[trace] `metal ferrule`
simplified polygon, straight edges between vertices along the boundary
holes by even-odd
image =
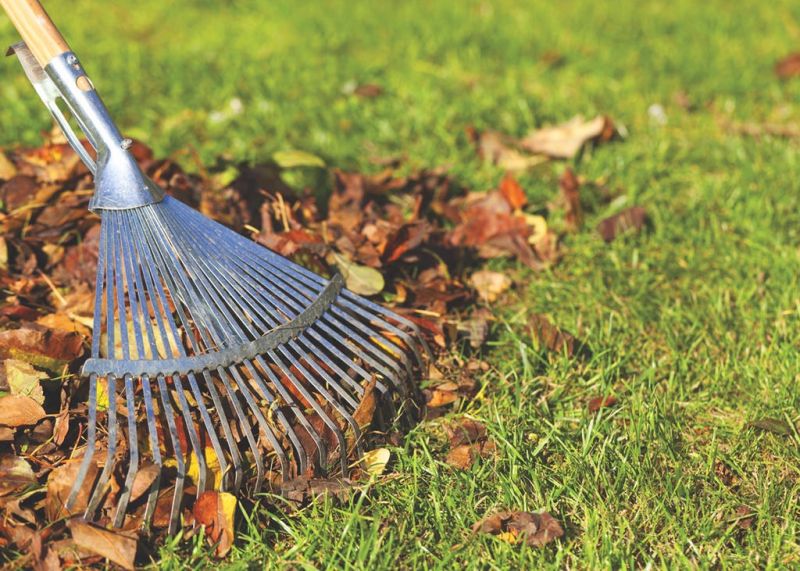
[[[89,204],[91,210],[118,210],[134,208],[159,202],[163,199],[164,193],[153,181],[142,172],[132,155],[127,151],[131,140],[123,138],[74,53],[67,52],[53,58],[43,70],[23,42],[12,46],[33,85],[73,148],[95,177],[95,193]],[[57,104],[58,97],[62,100],[95,151],[97,159],[93,160]]]

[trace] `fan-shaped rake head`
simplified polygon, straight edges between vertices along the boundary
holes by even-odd
[[[93,519],[115,486],[113,480],[121,481],[112,516],[115,526],[124,524],[126,513],[141,518],[142,525],[150,525],[161,489],[171,488],[172,500],[168,526],[174,530],[189,477],[197,495],[209,488],[254,492],[312,469],[348,474],[348,463],[362,453],[362,433],[357,411],[365,398],[376,400],[382,421],[389,422],[397,412],[414,415],[413,369],[424,366],[415,325],[389,311],[344,289],[339,275],[328,281],[210,220],[175,199],[166,196],[161,202],[132,209],[102,211],[92,355],[82,370],[89,381],[88,430],[86,453],[67,507],[76,500],[99,448],[98,416],[104,416],[105,459],[88,502],[86,516]],[[149,490],[143,494],[141,482],[151,481]]]
[[[386,426],[397,416],[414,415],[414,369],[424,365],[419,349],[427,349],[413,324],[389,311],[344,289],[341,276],[326,280],[210,220],[165,194],[141,171],[128,150],[131,141],[122,137],[74,53],[70,52],[37,2],[14,3],[10,14],[24,36],[31,36],[33,51],[20,42],[13,47],[36,90],[73,147],[95,177],[96,190],[89,207],[101,216],[92,353],[82,372],[88,380],[88,424],[84,454],[75,484],[66,502],[68,510],[84,509],[87,519],[110,519],[115,526],[160,523],[174,532],[185,495],[212,488],[253,493],[310,470],[347,472],[350,459],[358,457],[365,442],[361,431],[373,415]],[[87,152],[57,103],[59,98],[81,128],[96,153]]]

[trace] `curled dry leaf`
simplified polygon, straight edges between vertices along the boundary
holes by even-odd
[[[362,464],[367,473],[371,476],[379,476],[383,474],[391,457],[391,454],[389,450],[385,448],[379,448],[365,452],[362,459]]]
[[[97,462],[91,462],[86,476],[82,482],[72,509],[67,510],[66,503],[74,483],[77,478],[82,458],[80,457],[66,462],[50,472],[47,482],[47,492],[45,502],[45,512],[48,519],[54,521],[64,516],[77,515],[83,513],[88,504],[93,485],[99,473]]]
[[[488,436],[485,426],[481,423],[471,419],[466,418],[446,426],[451,448],[446,457],[446,462],[453,467],[460,469],[467,469],[479,458],[488,458],[496,452],[496,445]]]
[[[216,546],[216,557],[224,557],[229,551],[234,541],[234,520],[237,503],[236,497],[229,493],[209,490],[202,493],[194,504],[192,511],[196,523],[205,527],[205,531],[210,543]]]
[[[746,530],[751,528],[755,522],[755,517],[756,515],[753,509],[746,505],[739,505],[735,511],[735,517],[736,525],[741,529]]]
[[[80,356],[83,352],[83,339],[81,335],[75,332],[71,333],[61,330],[53,329],[34,323],[25,323],[21,328],[12,330],[0,331],[0,358],[9,358],[23,360],[35,366],[58,372],[65,365]]]
[[[41,405],[29,396],[17,395],[8,395],[0,397],[0,424],[9,427],[29,426],[35,424],[45,417],[46,413]]]
[[[536,154],[541,154],[554,158],[566,159],[574,157],[588,141],[607,141],[612,139],[617,132],[610,118],[603,116],[599,116],[587,121],[581,116],[577,116],[559,125],[545,127],[534,131],[519,142],[522,148]]]
[[[775,418],[762,418],[748,423],[747,426],[782,436],[791,436],[793,432],[792,428],[786,420]]]
[[[135,566],[135,558],[138,540],[130,536],[93,525],[77,519],[69,520],[68,525],[75,543],[79,548],[101,556],[126,569],[134,570]]]
[[[37,482],[36,477],[29,463],[23,458],[10,454],[2,454],[0,457],[0,497]]]
[[[559,187],[565,210],[565,223],[569,231],[576,231],[581,225],[583,217],[579,191],[580,187],[580,182],[572,169],[567,168],[559,179]]]
[[[787,79],[800,76],[800,53],[793,53],[788,55],[776,62],[774,70],[776,75],[781,79]]]
[[[469,281],[470,285],[475,289],[482,300],[489,303],[496,301],[499,295],[506,291],[512,284],[511,279],[503,273],[486,270],[480,270],[471,275]]]
[[[502,195],[513,209],[516,210],[524,207],[527,203],[527,197],[521,186],[515,178],[510,175],[506,175],[500,183],[499,190]]]
[[[44,404],[44,394],[41,386],[40,381],[46,379],[47,375],[37,370],[28,363],[14,359],[6,359],[0,369],[0,384],[4,385],[11,394],[28,396],[39,404]]]
[[[646,210],[640,206],[633,206],[622,211],[601,221],[597,228],[604,241],[609,243],[616,239],[617,236],[624,232],[630,231],[639,232],[648,224],[648,216]]]
[[[504,511],[489,516],[475,523],[472,528],[473,533],[484,533],[494,535],[507,542],[514,543],[524,541],[531,547],[541,547],[564,535],[564,531],[560,523],[547,512],[535,513],[519,511]]]
[[[544,349],[558,353],[564,352],[569,356],[587,356],[591,353],[586,345],[575,337],[570,333],[561,329],[552,323],[547,317],[537,314],[533,314],[528,320],[526,327],[527,331],[532,338],[535,347]]]
[[[602,408],[612,407],[618,402],[617,398],[612,395],[597,397],[593,398],[589,401],[587,406],[590,413],[596,412]]]

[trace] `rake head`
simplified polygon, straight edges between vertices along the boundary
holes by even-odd
[[[95,178],[96,190],[90,206],[101,218],[91,358],[85,364],[81,375],[88,379],[88,425],[83,461],[65,507],[71,511],[85,506],[85,518],[111,522],[116,526],[150,526],[157,519],[173,533],[185,496],[213,489],[253,494],[301,474],[335,471],[346,476],[351,462],[368,442],[361,434],[373,417],[384,429],[397,419],[413,420],[417,390],[413,382],[414,373],[425,365],[421,353],[427,349],[414,324],[378,305],[345,290],[340,275],[327,280],[221,226],[164,193],[140,171],[127,149],[130,142],[120,135],[74,54],[65,51],[42,69],[23,43],[13,47],[38,93]],[[95,158],[85,150],[55,101],[61,98],[95,149]]]
[[[174,531],[187,479],[188,463],[196,463],[193,480],[196,495],[212,486],[236,492],[245,484],[250,494],[309,470],[347,474],[350,452],[361,455],[362,436],[356,412],[369,391],[373,391],[386,423],[400,410],[413,415],[413,369],[424,366],[413,324],[389,311],[344,289],[340,276],[328,281],[210,220],[175,199],[166,196],[161,202],[132,209],[103,211],[97,275],[92,356],[84,365],[83,375],[89,378],[89,425],[85,457],[67,506],[76,499],[98,448],[98,393],[104,395],[106,446],[104,465],[88,502],[86,517],[94,518],[116,469],[125,475],[112,521],[122,526],[139,469],[145,465],[153,481],[140,518],[149,526],[166,475],[174,488],[169,527]],[[124,403],[117,411],[116,399]]]

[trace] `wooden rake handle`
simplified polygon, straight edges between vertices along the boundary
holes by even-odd
[[[43,69],[54,57],[71,50],[68,45],[38,0],[0,0],[0,4],[36,59],[39,64]]]

